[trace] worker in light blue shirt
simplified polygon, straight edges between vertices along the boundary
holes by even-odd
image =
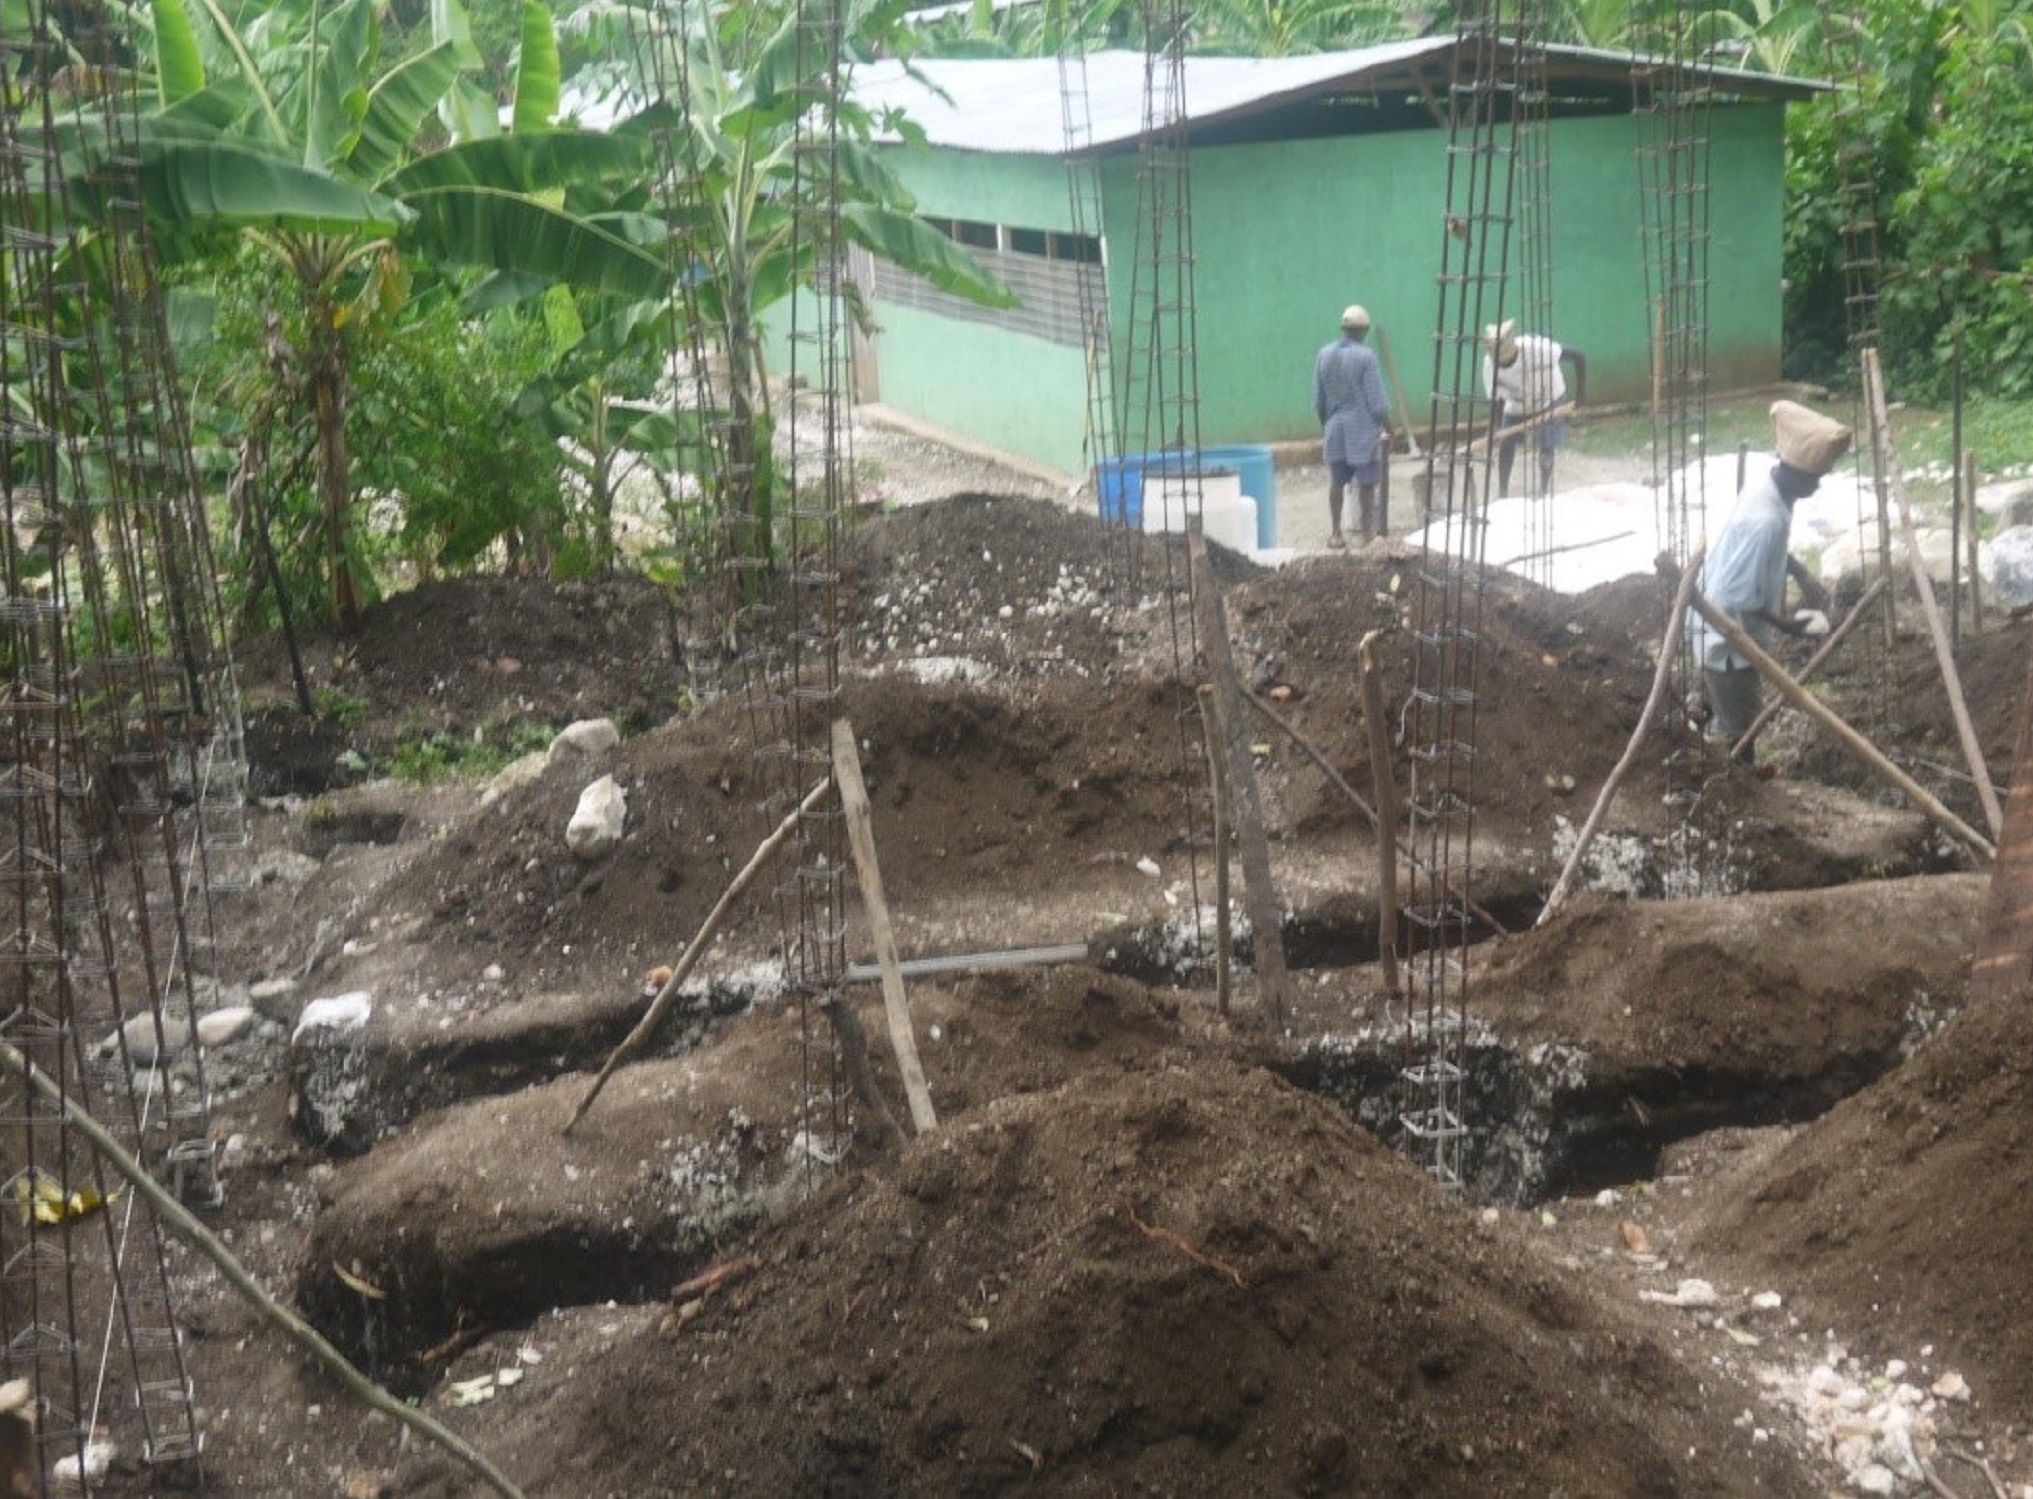
[[[1797,403],[1782,400],[1772,406],[1777,461],[1769,472],[1748,483],[1736,500],[1705,558],[1698,585],[1703,596],[1763,648],[1775,631],[1793,636],[1827,634],[1827,616],[1815,609],[1788,616],[1784,607],[1790,528],[1795,503],[1811,494],[1850,446],[1850,429]],[[1733,743],[1747,732],[1761,707],[1758,671],[1693,610],[1686,620],[1690,641],[1701,664],[1710,716],[1707,733],[1712,742]],[[1749,760],[1754,750],[1747,744],[1741,755]]]
[[[1323,454],[1329,469],[1330,549],[1344,548],[1343,519],[1346,486],[1352,481],[1358,486],[1359,524],[1365,541],[1377,535],[1376,495],[1388,440],[1388,408],[1378,356],[1366,343],[1371,324],[1370,313],[1358,303],[1343,309],[1340,339],[1320,349],[1315,366],[1314,409],[1323,429]]]

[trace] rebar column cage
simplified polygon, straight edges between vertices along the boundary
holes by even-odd
[[[119,1189],[67,1121],[71,1105],[92,1113],[174,1189],[210,1204],[221,1195],[198,1010],[226,980],[211,897],[246,884],[245,741],[202,495],[193,464],[142,200],[133,71],[109,65],[132,54],[135,41],[115,12],[58,11],[31,0],[0,19],[0,60],[10,84],[0,109],[0,765],[0,887],[15,930],[0,946],[0,1034],[56,1086],[61,1107],[13,1078],[0,1087],[0,1135],[13,1211],[0,1215],[0,1374],[34,1382],[38,1474],[47,1482],[77,1471],[96,1431],[154,1464],[194,1465],[201,1447],[163,1232],[146,1202]]]
[[[1410,771],[1407,804],[1410,878],[1402,911],[1408,993],[1398,1109],[1399,1143],[1441,1185],[1455,1191],[1464,1187],[1466,1009],[1473,869],[1479,660],[1489,506],[1495,475],[1491,365],[1483,329],[1503,320],[1510,287],[1518,165],[1528,142],[1535,93],[1543,93],[1543,70],[1524,10],[1497,2],[1462,7],[1448,83],[1448,132],[1429,431],[1424,473],[1428,510],[1408,629],[1410,699],[1405,716]]]
[[[1202,909],[1202,855],[1213,843],[1211,796],[1196,689],[1201,670],[1187,532],[1199,523],[1206,491],[1201,471],[1187,65],[1184,39],[1189,29],[1184,0],[1145,0],[1138,16],[1145,42],[1137,180],[1138,203],[1127,293],[1127,342],[1114,426],[1128,448],[1121,459],[1123,554],[1130,558],[1128,583],[1161,603],[1179,697],[1173,717],[1180,765],[1181,844],[1186,853],[1188,942],[1196,965],[1205,962],[1206,914]],[[1140,516],[1129,517],[1132,488],[1140,493]]]

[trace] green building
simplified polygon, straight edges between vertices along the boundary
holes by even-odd
[[[1090,423],[1081,279],[1103,266],[1116,380],[1133,358],[1132,306],[1150,318],[1151,292],[1132,287],[1148,231],[1138,183],[1147,60],[1123,51],[1061,66],[1056,60],[886,62],[856,69],[853,96],[871,109],[902,109],[926,135],[925,144],[890,143],[888,160],[917,196],[919,211],[968,246],[1020,296],[1017,308],[980,309],[863,255],[851,266],[880,327],[855,348],[856,395],[950,436],[1070,474],[1095,457],[1082,440]],[[1190,58],[1185,65],[1195,364],[1202,445],[1275,443],[1318,436],[1310,404],[1312,360],[1351,301],[1369,307],[1407,400],[1421,421],[1439,370],[1435,346],[1447,165],[1444,99],[1454,40],[1435,37],[1334,54],[1282,59]],[[1627,54],[1548,48],[1552,335],[1588,353],[1590,402],[1640,400],[1650,392],[1654,315],[1649,311],[1639,142],[1661,129],[1633,114],[1633,60]],[[1769,75],[1715,71],[1700,120],[1707,143],[1707,356],[1712,390],[1764,384],[1780,377],[1784,107],[1819,86]]]

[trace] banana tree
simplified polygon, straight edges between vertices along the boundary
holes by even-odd
[[[629,138],[548,127],[559,92],[558,55],[549,14],[537,0],[523,0],[523,38],[510,127],[502,129],[495,104],[471,85],[479,64],[456,0],[433,0],[431,43],[384,68],[375,0],[353,0],[307,13],[252,8],[230,16],[218,0],[153,0],[151,13],[157,109],[142,121],[141,158],[146,206],[161,245],[201,255],[223,235],[240,237],[273,255],[297,301],[304,343],[293,361],[316,433],[315,472],[332,612],[343,628],[356,626],[363,600],[351,542],[352,485],[347,432],[349,334],[355,323],[398,315],[412,273],[476,266],[632,298],[660,297],[668,286],[664,260],[640,244],[641,222],[600,208],[641,175],[641,144]]]
[[[913,198],[871,145],[877,127],[906,128],[899,121],[877,121],[850,100],[845,85],[854,53],[880,48],[896,36],[897,7],[854,2],[845,7],[842,58],[812,44],[811,26],[787,0],[709,4],[693,0],[644,0],[614,14],[641,43],[634,55],[657,64],[648,77],[682,81],[677,98],[664,97],[618,129],[618,135],[669,141],[660,209],[683,262],[673,267],[699,343],[723,362],[726,446],[710,479],[737,558],[770,562],[776,482],[769,449],[773,422],[759,320],[764,312],[834,269],[821,265],[810,228],[820,214],[838,225],[839,235],[951,292],[988,305],[1008,305],[1010,295],[953,241],[915,215]],[[815,183],[798,124],[831,118],[834,170],[824,175],[829,202],[814,201]],[[638,97],[654,97],[657,90],[637,80]]]

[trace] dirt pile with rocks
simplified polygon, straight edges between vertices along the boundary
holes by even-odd
[[[475,788],[371,788],[396,813],[391,842],[302,846],[304,824],[359,790],[263,813],[266,880],[241,917],[295,1000],[362,986],[468,1055],[468,1096],[390,1127],[342,1165],[290,1127],[284,1043],[250,1040],[219,1123],[239,1137],[222,1227],[268,1282],[293,1288],[362,1359],[384,1362],[536,1493],[1177,1492],[1181,1493],[1821,1493],[1830,1477],[1800,1442],[1756,1440],[1738,1416],[1759,1397],[1683,1360],[1678,1331],[1585,1262],[1548,1254],[1529,1213],[1487,1213],[1442,1192],[1336,1110],[1268,1070],[1288,1041],[1257,1030],[1247,986],[1235,1025],[1220,1024],[1200,972],[1166,981],[1108,955],[1205,899],[1180,782],[1198,724],[1177,681],[1164,554],[1123,572],[1120,537],[1048,503],[967,496],[861,521],[843,538],[843,711],[861,739],[885,881],[907,956],[1052,940],[1089,943],[1091,965],[913,985],[942,1131],[885,1154],[840,1078],[826,1021],[777,988],[734,1014],[695,1009],[567,1144],[556,1133],[585,1079],[547,1049],[495,1068],[521,1006],[627,1024],[649,969],[684,944],[771,824],[742,696],[639,585],[435,584],[371,612],[359,645],[308,652],[350,720],[299,756],[277,750],[275,786],[307,786],[347,748],[375,763],[420,727],[458,737],[609,712],[631,732],[617,749],[481,801]],[[1616,1040],[1629,1079],[1657,1040],[1657,1078],[1610,1102],[1643,1113],[1678,1071],[1869,1050],[1836,1093],[1895,1069],[1810,1130],[1684,1251],[1799,1284],[1831,1322],[1867,1329],[1896,1282],[1900,1334],[1962,1344],[1987,1415],[2025,1425],[2008,1317],[2024,1034],[1999,1017],[1909,1028],[1908,988],[1954,993],[1956,903],[1887,897],[1823,919],[1822,943],[1855,926],[1854,967],[1806,975],[1775,959],[1710,985],[1698,932],[1580,907],[1573,941],[1497,935],[1477,958],[1498,1019],[1535,1044],[1582,1032]],[[1387,630],[1387,700],[1402,705],[1414,558],[1386,548],[1266,570],[1219,560],[1243,681],[1269,706],[1251,732],[1309,1032],[1394,1021],[1376,1001],[1373,831],[1314,754],[1356,789],[1371,786],[1353,653],[1371,630]],[[1569,598],[1495,578],[1485,599],[1476,768],[1478,888],[1521,933],[1643,706],[1665,602],[1654,579]],[[1817,889],[1969,865],[1783,722],[1769,745],[1774,778],[1645,755],[1612,824],[1640,856],[1625,895],[1663,894],[1685,831],[1729,846],[1728,891]],[[214,1284],[184,1275],[216,1492],[452,1495],[472,1486],[357,1407]],[[686,1098],[743,1139],[789,1205],[700,1233],[649,1217],[691,1139]],[[2002,624],[1964,643],[1985,743],[2008,744],[2023,680],[2024,625]],[[584,780],[606,773],[628,792],[628,835],[606,861],[574,861],[561,834]],[[1966,817],[1977,812],[1915,690],[1885,743]],[[720,975],[783,960],[774,888],[740,908],[707,965]],[[1829,680],[1846,712],[1932,655],[1906,633],[1890,675]],[[258,724],[287,719],[279,656],[249,673]],[[1963,1219],[1947,1216],[1966,1150],[2000,1162]],[[669,1287],[714,1266],[742,1266],[712,1295],[672,1302]],[[1673,1023],[1624,1011],[1649,972]],[[1775,1017],[1768,979],[1806,1003]],[[136,1465],[109,1492],[147,1491]],[[848,955],[868,952],[857,908]]]

